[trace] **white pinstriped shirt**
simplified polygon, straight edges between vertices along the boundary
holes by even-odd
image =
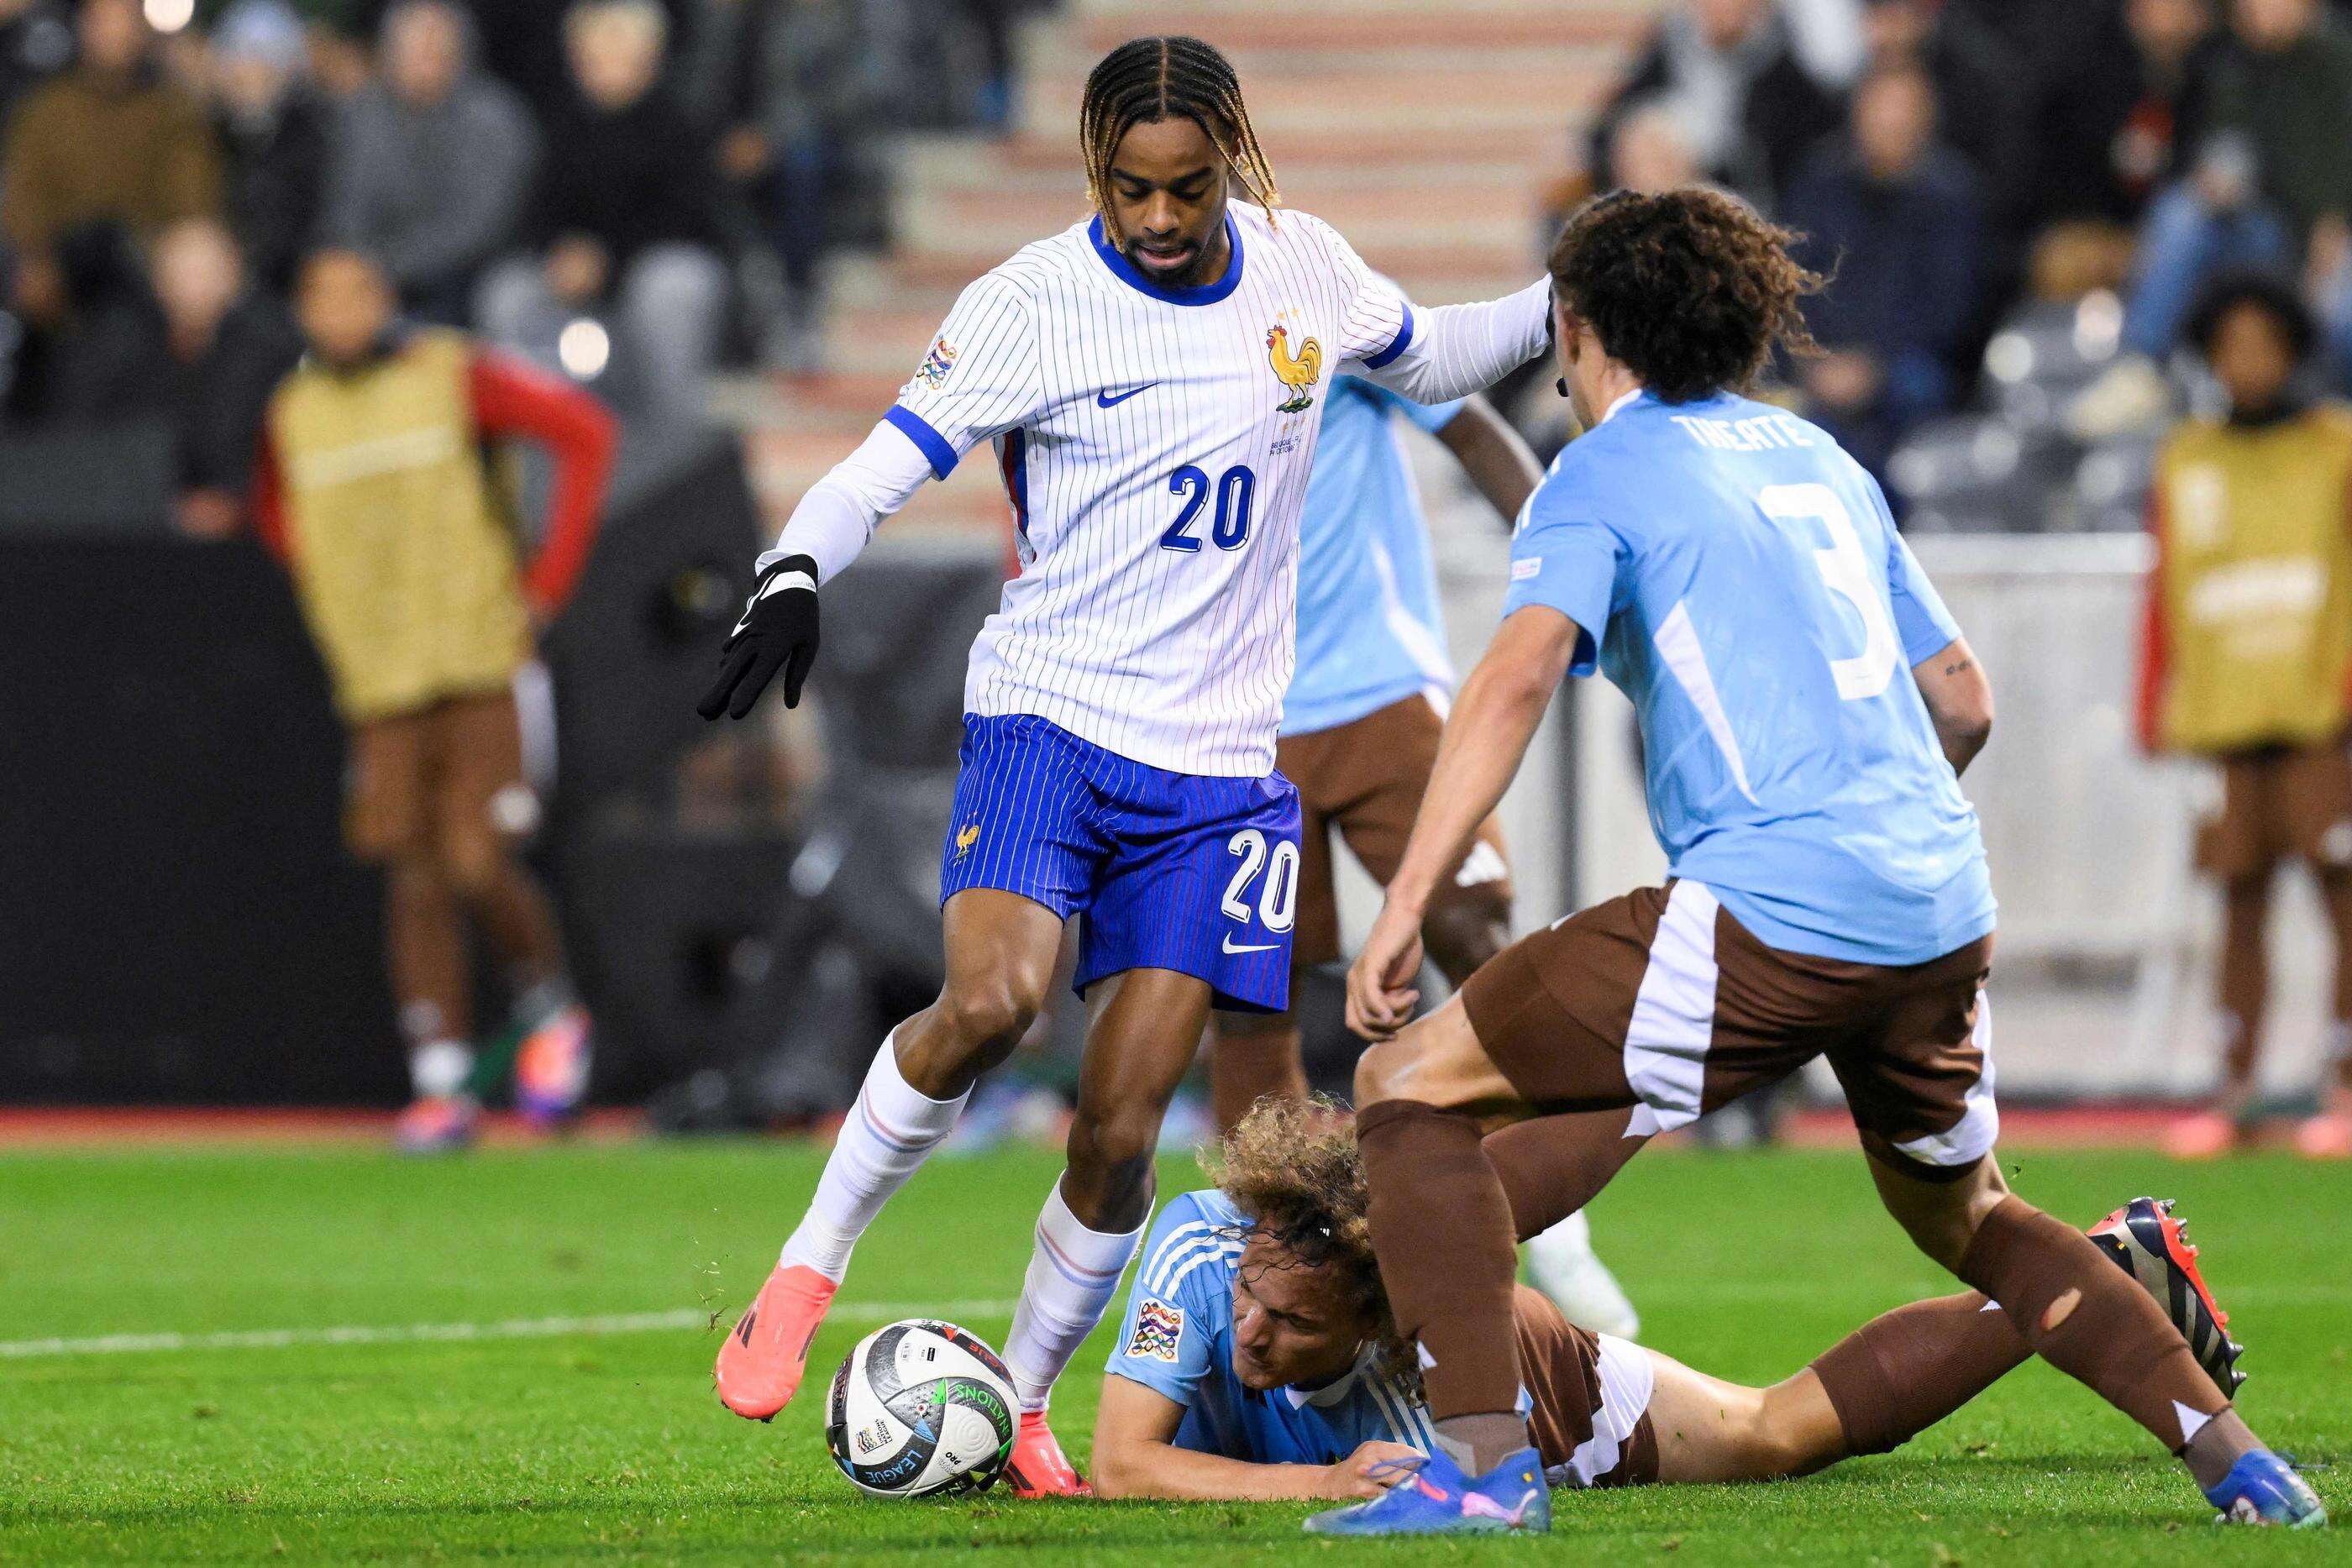
[[[1299,519],[1327,392],[1343,365],[1419,399],[1463,395],[1542,349],[1546,309],[1541,285],[1493,305],[1417,313],[1328,225],[1303,212],[1265,212],[1237,200],[1228,207],[1233,257],[1222,280],[1188,290],[1167,291],[1139,276],[1089,222],[1031,245],[966,288],[887,418],[940,477],[973,445],[992,442],[1015,516],[1021,569],[974,644],[965,706],[975,715],[1034,714],[1127,758],[1191,775],[1259,777],[1272,770],[1285,691],[1292,675]]]

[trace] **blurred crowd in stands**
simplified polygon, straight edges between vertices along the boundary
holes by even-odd
[[[412,320],[472,327],[491,341],[588,381],[634,418],[692,418],[715,364],[804,365],[813,359],[821,258],[831,247],[886,240],[887,165],[875,145],[882,129],[1002,128],[1011,101],[1011,30],[1033,0],[0,0],[0,392],[10,422],[47,425],[163,418],[180,434],[183,525],[202,535],[233,526],[263,402],[300,350],[285,300],[299,258],[321,244],[357,247],[383,264]]]
[[[1837,279],[1808,314],[1826,355],[1790,368],[1808,407],[1876,469],[1895,465],[1898,491],[1936,488],[1933,462],[1908,486],[1894,454],[1918,427],[1970,402],[1990,342],[2006,324],[2029,328],[1993,370],[2032,375],[2037,319],[2085,329],[2056,356],[2083,371],[2044,420],[2084,445],[2153,428],[2171,411],[2166,367],[2199,290],[2224,271],[2263,267],[2294,281],[2323,325],[2325,373],[2340,388],[2352,381],[2352,32],[2328,0],[1678,0],[1666,7],[1580,149],[1587,178],[1559,193],[1710,180],[1740,193],[1808,235],[1805,258]]]

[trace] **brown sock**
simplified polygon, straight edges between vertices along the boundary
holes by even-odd
[[[2032,1352],[2004,1314],[1981,1293],[1969,1292],[1907,1304],[1872,1320],[1811,1364],[1844,1430],[1848,1456],[1887,1452],[1950,1415],[2032,1355]]]
[[[1531,1239],[1582,1208],[1648,1141],[1648,1134],[1627,1135],[1631,1112],[1614,1109],[1556,1114],[1515,1124],[1486,1136],[1483,1146],[1509,1202],[1515,1236],[1521,1241]]]
[[[2129,1275],[2113,1266],[2086,1237],[2011,1196],[1985,1217],[1955,1271],[2002,1305],[2011,1323],[2038,1355],[2088,1386],[2150,1431],[2169,1450],[2180,1454],[2210,1422],[2230,1407],[2163,1310]],[[2223,1426],[2224,1433],[2242,1427],[2233,1421]]]
[[[1482,1148],[1475,1119],[1416,1102],[1389,1099],[1360,1111],[1357,1140],[1370,1191],[1370,1228],[1398,1330],[1420,1345],[1423,1379],[1430,1413],[1441,1424],[1457,1417],[1500,1416],[1516,1424],[1517,1439],[1504,1443],[1496,1457],[1527,1442],[1525,1424],[1515,1416],[1521,1381],[1513,1314],[1516,1261],[1507,1202]],[[1501,1439],[1473,1435],[1471,1442],[1482,1454]]]

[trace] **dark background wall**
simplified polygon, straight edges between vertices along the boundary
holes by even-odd
[[[376,878],[342,853],[338,819],[342,738],[283,572],[256,545],[0,538],[0,1099],[376,1102],[398,1097],[402,1077],[381,963]]]
[[[42,518],[0,514],[0,1103],[396,1103],[406,1089],[382,957],[379,877],[344,854],[340,827],[343,735],[285,573],[250,540],[194,545],[168,532],[158,492],[135,483],[112,500]],[[703,733],[691,706],[747,585],[760,526],[734,443],[707,434],[656,439],[633,431],[625,444],[612,507],[577,595],[543,650],[556,678],[562,761],[541,862],[559,871],[608,802],[630,794],[657,798],[680,753]],[[639,1094],[703,1047],[696,1025],[663,1018],[600,1040],[599,1093]],[[97,448],[0,452],[12,493],[28,465],[104,477],[112,440]],[[591,996],[609,971],[559,874],[557,891]],[[619,891],[653,897],[648,876],[698,874],[677,858],[639,862]],[[632,900],[604,886],[611,919],[633,927]]]

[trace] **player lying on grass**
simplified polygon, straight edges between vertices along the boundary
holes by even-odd
[[[1173,1198],[1155,1222],[1104,1384],[1093,1452],[1094,1484],[1100,1494],[1181,1500],[1370,1499],[1416,1475],[1434,1439],[1409,1342],[1398,1334],[1369,1237],[1368,1194],[1352,1133],[1328,1103],[1268,1098],[1226,1139],[1217,1187]],[[1720,1381],[1653,1350],[1570,1325],[1540,1293],[1517,1288],[1512,1326],[1526,1379],[1525,1412],[1549,1484],[1575,1488],[1766,1479],[1807,1474],[1851,1456],[1887,1451],[1955,1411],[2032,1354],[2006,1315],[1976,1291],[1916,1302],[1878,1317],[1783,1382],[1759,1389]],[[2242,1380],[2231,1343],[2177,1218],[2145,1197],[2112,1214],[2089,1234],[2167,1309],[2225,1396]]]

